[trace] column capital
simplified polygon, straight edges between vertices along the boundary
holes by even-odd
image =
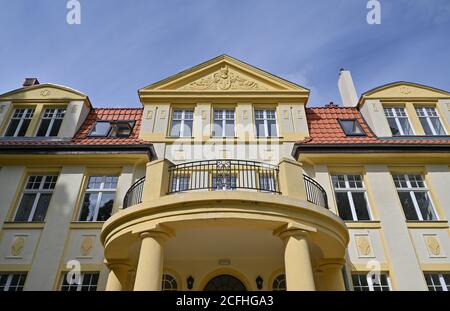
[[[315,266],[317,272],[320,272],[328,270],[340,270],[345,265],[346,261],[344,258],[324,258],[317,260]]]
[[[128,270],[131,266],[131,264],[125,261],[119,260],[105,260],[104,262],[107,267],[111,270],[118,269],[126,269]]]
[[[311,232],[316,232],[317,230],[316,228],[309,226],[301,224],[292,223],[288,223],[288,224],[282,226],[274,230],[273,234],[283,240],[290,237],[302,238],[306,238],[309,234]]]
[[[138,232],[139,235],[141,239],[144,239],[149,237],[157,239],[164,241],[175,236],[175,232],[171,229],[166,226],[158,224],[157,224],[145,230]]]

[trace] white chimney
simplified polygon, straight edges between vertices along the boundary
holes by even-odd
[[[344,107],[356,107],[358,102],[358,98],[357,94],[352,78],[350,71],[346,70],[342,68],[339,75],[338,86]]]

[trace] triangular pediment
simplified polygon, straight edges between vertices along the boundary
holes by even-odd
[[[450,98],[450,93],[445,91],[427,86],[409,82],[397,82],[389,84],[373,89],[363,94],[364,98],[391,99],[402,98],[428,98],[432,99],[439,98]]]
[[[292,91],[309,93],[309,90],[298,85],[278,77],[226,55],[223,55],[177,74],[166,79],[141,89],[140,92],[155,91],[205,92],[228,92],[269,91]]]

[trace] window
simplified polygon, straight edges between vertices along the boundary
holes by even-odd
[[[15,109],[12,117],[8,127],[5,133],[5,136],[10,137],[23,137],[26,133],[31,120],[34,114],[35,109],[25,109],[19,108],[21,109]]]
[[[401,203],[407,220],[430,221],[437,220],[432,203],[429,197],[427,189],[421,175],[393,175],[394,182],[396,186]]]
[[[183,109],[181,110],[174,110],[172,116],[172,121],[170,133],[170,136],[175,137],[192,137],[193,119],[193,110]]]
[[[212,176],[212,189],[215,190],[232,190],[236,189],[236,184],[237,180],[236,176],[226,174],[218,176]]]
[[[352,275],[352,279],[354,291],[390,291],[390,281],[386,273],[379,274],[379,279],[377,279],[376,274],[371,274],[355,273]]]
[[[174,176],[172,179],[171,192],[175,192],[188,190],[189,189],[190,177],[188,176],[180,175],[178,176]]]
[[[162,290],[165,291],[177,291],[178,288],[176,278],[169,274],[163,274],[162,283]]]
[[[256,137],[277,137],[276,113],[274,109],[259,109],[255,111]]]
[[[60,109],[45,109],[44,113],[42,117],[38,131],[36,136],[45,137],[52,137],[57,136],[67,109]]]
[[[339,119],[339,122],[344,132],[347,136],[365,136],[365,134],[362,129],[360,125],[356,119]]]
[[[275,181],[274,176],[270,174],[265,174],[263,173],[259,175],[259,185],[261,190],[264,191],[276,191]]]
[[[61,291],[96,291],[97,289],[99,275],[98,271],[93,273],[81,273],[77,279],[76,274],[72,280],[68,272],[64,274],[61,285]]]
[[[450,273],[426,273],[424,274],[429,291],[450,291]]]
[[[426,135],[430,136],[435,135],[446,135],[445,129],[443,127],[441,123],[438,115],[434,107],[421,107],[416,109],[416,111],[423,128]]]
[[[117,176],[90,176],[82,205],[79,221],[106,221],[111,215],[112,210],[116,193],[118,178]]]
[[[91,137],[118,137],[116,138],[125,137],[129,137],[133,129],[135,122],[133,121],[97,121],[94,125],[89,135]]]
[[[272,286],[272,290],[275,291],[286,291],[286,283],[285,274],[279,274],[273,281]]]
[[[362,178],[360,175],[333,175],[332,178],[339,215],[344,220],[349,220],[358,221],[371,219],[369,209],[366,198],[366,194]]]
[[[19,205],[14,218],[14,221],[19,222],[44,222],[47,211],[57,179],[57,175],[50,175],[46,176],[40,175],[33,175],[28,177],[24,190],[23,190]]]
[[[23,291],[24,284],[27,276],[27,272],[13,273],[6,273],[0,272],[0,292],[3,291]]]
[[[414,135],[406,113],[405,109],[400,107],[393,107],[391,108],[384,108],[385,115],[386,115],[389,126],[394,137],[395,136]]]
[[[219,110],[214,110],[213,117],[214,115],[214,120],[212,136],[215,137],[235,137],[235,110],[229,110],[221,109]]]

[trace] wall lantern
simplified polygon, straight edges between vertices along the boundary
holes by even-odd
[[[190,290],[192,290],[194,283],[194,278],[191,276],[190,275],[187,279],[187,288]]]
[[[260,276],[259,275],[256,279],[256,283],[258,290],[261,290],[263,287],[263,278]]]

